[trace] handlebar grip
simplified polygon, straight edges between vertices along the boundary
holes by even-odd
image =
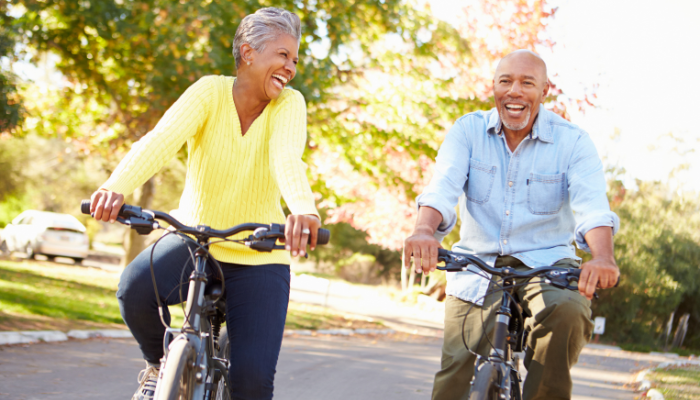
[[[141,207],[129,205],[127,204],[123,204],[118,215],[121,217],[125,217],[129,215],[127,214],[137,215],[141,214],[142,210]],[[91,214],[90,210],[91,200],[81,200],[81,213],[89,215]]]
[[[84,214],[91,214],[90,211],[91,200],[82,200],[81,205],[81,212]]]
[[[330,237],[330,231],[326,229],[321,228],[318,230],[317,239],[317,244],[320,245],[325,245],[329,243]]]
[[[438,251],[438,256],[448,256],[450,252],[448,250],[441,248],[439,248]]]

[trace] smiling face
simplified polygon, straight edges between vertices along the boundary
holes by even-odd
[[[498,112],[505,129],[517,134],[528,134],[531,130],[540,106],[547,94],[549,87],[546,75],[546,67],[542,59],[532,52],[520,50],[509,54],[499,62],[494,79],[494,96]]]
[[[287,84],[293,79],[296,74],[296,66],[298,62],[298,57],[299,41],[295,38],[286,34],[281,34],[275,38],[266,42],[263,50],[259,52],[253,49],[247,44],[242,46],[241,51],[243,58],[243,62],[246,74],[254,82],[254,86],[259,88],[261,94],[264,99],[270,100],[278,98]],[[250,61],[250,65],[246,64]]]

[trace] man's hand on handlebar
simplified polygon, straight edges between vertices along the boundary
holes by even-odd
[[[581,265],[581,272],[578,284],[579,292],[585,297],[590,300],[593,298],[596,288],[605,289],[614,287],[617,283],[620,275],[619,269],[613,258],[595,258]]]
[[[416,273],[422,272],[428,274],[436,269],[438,258],[438,249],[441,248],[440,244],[434,236],[432,230],[428,227],[422,227],[418,226],[411,235],[405,240],[403,253],[404,267],[410,268],[411,257],[413,257]]]
[[[124,195],[104,189],[100,189],[92,194],[91,198],[90,211],[94,218],[101,221],[113,223],[116,221],[120,210],[124,202]]]
[[[292,256],[305,256],[307,251],[307,244],[310,245],[310,250],[313,251],[317,245],[318,231],[322,223],[316,215],[288,215],[285,226],[285,237],[284,241],[286,250],[290,251]]]

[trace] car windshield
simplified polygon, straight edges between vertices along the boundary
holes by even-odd
[[[85,232],[86,228],[74,217],[70,215],[65,214],[43,213],[43,215],[36,216],[35,219],[36,223],[43,225],[49,228],[57,229],[62,230],[71,230],[81,232]]]

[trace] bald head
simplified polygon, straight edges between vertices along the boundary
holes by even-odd
[[[493,83],[495,103],[507,135],[514,135],[522,140],[531,130],[539,111],[539,106],[545,100],[549,90],[546,65],[540,56],[530,50],[516,50],[501,59],[496,70]]]
[[[496,69],[495,78],[497,78],[502,65],[513,63],[520,63],[529,64],[535,66],[535,69],[540,71],[541,75],[538,77],[540,80],[547,81],[547,69],[546,64],[542,58],[538,54],[526,49],[519,49],[508,54],[500,60]]]

